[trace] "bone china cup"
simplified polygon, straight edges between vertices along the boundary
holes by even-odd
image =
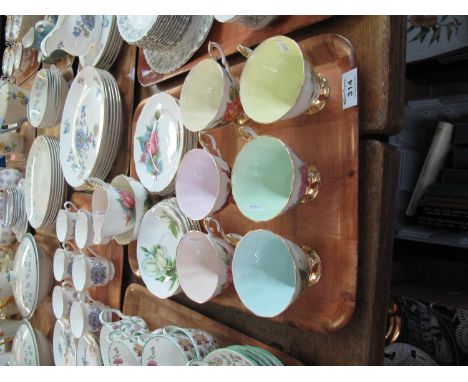
[[[208,48],[211,58],[202,61],[193,68],[188,75],[185,80],[182,87],[180,99],[180,109],[185,127],[189,130],[195,132],[206,130],[228,123],[243,115],[242,108],[239,101],[238,84],[230,72],[230,68],[223,51],[220,45],[210,41]],[[214,51],[215,47],[220,53],[223,66],[218,63]]]
[[[104,304],[90,299],[90,301],[88,302],[77,301],[73,302],[70,312],[70,322],[72,334],[75,338],[79,338],[87,333],[97,333],[103,327],[99,317],[102,311],[107,308]],[[105,319],[109,319],[107,315]],[[110,315],[112,313],[106,313]]]
[[[257,222],[271,220],[298,204],[307,202],[315,198],[320,188],[320,174],[315,166],[307,164],[300,159],[290,148],[279,139],[269,136],[257,136],[251,128],[240,127],[241,136],[248,140],[239,153],[234,163],[231,176],[233,197],[240,211],[248,218]]]
[[[270,123],[295,117],[307,111],[311,113],[321,110],[325,105],[325,101],[329,93],[328,81],[321,75],[315,73],[300,47],[294,40],[285,36],[277,36],[265,40],[253,51],[243,46],[238,46],[239,51],[248,58],[240,78],[240,98],[242,106],[247,116],[258,123]]]
[[[86,247],[94,245],[94,234],[93,221],[92,214],[85,210],[81,209],[76,213],[75,237],[75,241],[78,247],[78,248],[82,249]]]
[[[208,233],[208,235],[199,231],[190,231],[182,237],[177,248],[176,261],[176,269],[181,287],[185,294],[192,300],[198,303],[203,303],[208,301],[213,297],[219,294],[229,286],[232,280],[231,265],[234,249],[232,245],[224,239],[224,233],[216,220],[212,219],[205,219],[205,227]],[[214,231],[209,225],[211,221],[215,222],[218,233],[222,237],[216,237]]]
[[[54,276],[57,281],[61,281],[67,278],[71,280],[72,274],[72,266],[75,252],[71,251],[65,244],[63,248],[59,248],[55,251],[53,261],[53,270]]]
[[[261,229],[249,232],[238,243],[235,250],[232,267],[234,285],[239,297],[244,305],[256,315],[262,317],[274,317],[285,311],[299,296],[306,285],[313,285],[318,282],[321,272],[321,265],[319,256],[311,249],[305,246],[301,248],[296,244],[270,231]]]
[[[92,200],[92,210],[94,230],[94,243],[97,244],[103,243],[110,238],[134,229],[135,225],[135,199],[132,193],[103,182],[98,179],[88,179],[98,184],[93,193]]]
[[[114,264],[105,258],[94,255],[91,257],[82,254],[76,256],[73,262],[72,270],[73,284],[77,291],[82,291],[90,287],[103,286],[108,284],[113,279],[115,272]]]
[[[76,206],[72,202],[67,201],[64,205],[64,209],[61,209],[58,213],[56,223],[56,235],[60,242],[64,242],[74,239],[74,235],[76,220],[76,214],[78,210]]]
[[[230,191],[230,169],[227,163],[223,160],[212,136],[208,134],[202,134],[211,138],[216,155],[211,154],[201,139],[200,139],[203,149],[193,149],[186,153],[181,163],[177,173],[175,186],[177,199],[182,212],[188,217],[193,220],[200,220],[218,211],[226,204]]]
[[[54,314],[57,319],[65,318],[68,319],[70,318],[70,312],[72,304],[76,301],[78,296],[78,292],[74,289],[71,283],[66,282],[61,285],[55,286],[52,295],[52,306]]]

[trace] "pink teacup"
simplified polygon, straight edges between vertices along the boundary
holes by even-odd
[[[230,169],[228,165],[222,158],[214,137],[206,133],[201,133],[199,141],[203,149],[193,149],[186,153],[181,163],[177,174],[175,187],[177,200],[183,213],[192,220],[200,220],[220,210],[227,202],[231,191],[230,182]],[[208,137],[211,142],[213,155],[203,140],[204,137]]]
[[[218,221],[212,218],[205,218],[204,224],[207,234],[199,231],[190,231],[183,236],[178,245],[176,253],[176,270],[181,287],[185,294],[192,300],[199,303],[203,303],[208,301],[215,296],[223,292],[232,282],[232,270],[231,266],[234,252],[234,247],[230,242],[232,234],[226,236]],[[214,223],[215,229],[210,226]]]

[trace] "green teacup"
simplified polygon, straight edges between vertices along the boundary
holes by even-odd
[[[303,203],[315,198],[320,188],[320,175],[316,167],[305,163],[280,139],[269,136],[259,136],[251,129],[247,127],[240,127],[240,133],[248,142],[240,151],[235,161],[232,171],[232,190],[235,201],[241,212],[248,218],[254,221],[268,221],[280,215],[299,203]]]

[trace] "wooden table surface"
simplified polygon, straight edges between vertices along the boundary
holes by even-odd
[[[398,16],[336,16],[289,34],[292,38],[328,33],[338,33],[350,40],[356,51],[359,70],[360,138],[359,207],[359,245],[358,278],[355,312],[348,326],[333,334],[319,334],[308,332],[277,322],[248,315],[240,311],[208,303],[203,305],[195,304],[178,295],[175,300],[264,343],[281,350],[308,364],[330,365],[349,364],[382,364],[385,324],[389,287],[393,233],[393,210],[397,169],[395,149],[381,141],[365,137],[368,133],[371,137],[397,133],[402,126],[403,94],[403,83],[405,60],[405,18]],[[124,288],[132,281],[141,282],[130,270],[129,264],[125,260],[123,275]],[[155,88],[141,88],[136,86],[134,107],[152,92]],[[171,88],[183,82],[184,74],[159,84],[159,89]],[[129,152],[125,152],[123,156],[128,158]],[[41,317],[35,317],[36,321],[41,321]],[[42,310],[49,311],[45,305]]]

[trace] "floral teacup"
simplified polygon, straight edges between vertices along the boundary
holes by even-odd
[[[244,115],[239,96],[239,86],[230,71],[229,65],[222,48],[219,44],[210,41],[208,45],[208,50],[211,58],[202,61],[192,68],[185,80],[182,87],[180,98],[180,109],[185,127],[189,130],[195,132],[206,130],[243,118]],[[222,66],[217,62],[218,61],[213,49],[220,51]]]
[[[135,316],[127,316],[122,314],[119,310],[113,309],[105,309],[101,314],[99,318],[103,326],[100,333],[100,347],[104,365],[110,366],[108,353],[111,342],[109,337],[110,333],[120,333],[125,338],[133,337],[138,334],[150,332],[149,331],[147,324],[141,317]],[[117,321],[110,321],[111,315],[108,313],[114,313],[120,317],[121,319]]]

